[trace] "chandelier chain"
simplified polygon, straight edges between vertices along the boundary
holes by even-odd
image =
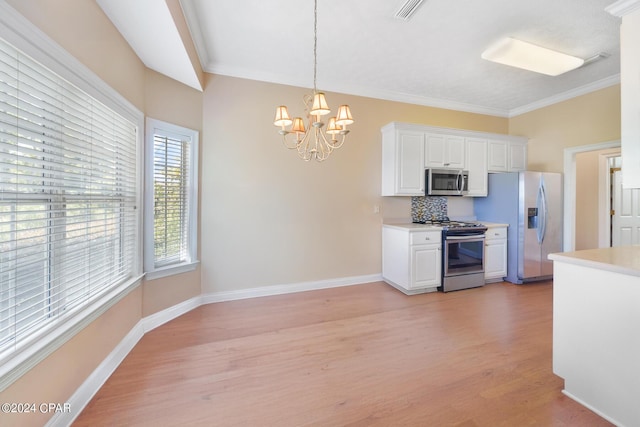
[[[314,64],[314,72],[313,79],[314,93],[318,92],[317,91],[317,0],[314,0],[314,46],[313,50]]]

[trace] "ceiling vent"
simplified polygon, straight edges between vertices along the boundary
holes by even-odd
[[[415,13],[418,8],[423,2],[425,0],[407,0],[402,6],[395,14],[395,18],[400,19],[405,21],[409,20],[411,16]]]

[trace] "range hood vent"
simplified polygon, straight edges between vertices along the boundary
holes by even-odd
[[[418,8],[423,2],[425,0],[407,0],[405,4],[395,13],[395,18],[407,21],[415,12]]]

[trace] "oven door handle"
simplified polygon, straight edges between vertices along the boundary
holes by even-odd
[[[447,241],[469,241],[467,240],[481,241],[485,239],[484,235],[479,235],[475,234],[477,235],[457,236],[446,236],[445,239]]]

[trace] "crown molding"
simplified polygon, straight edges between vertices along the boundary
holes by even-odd
[[[204,71],[207,71],[207,67],[212,61],[208,54],[208,51],[202,29],[199,24],[198,13],[196,6],[194,6],[193,2],[189,0],[179,0],[191,38],[195,47],[198,58],[201,66]]]
[[[615,85],[620,83],[620,74],[614,75],[583,86],[578,87],[568,91],[519,107],[509,110],[509,118],[513,117],[567,100]]]
[[[640,9],[640,0],[620,0],[606,7],[605,11],[613,15],[618,17],[622,17]]]
[[[511,109],[502,109],[442,99],[433,98],[398,92],[371,88],[334,85],[322,85],[323,90],[344,94],[431,107],[492,116],[510,118],[583,95],[620,83],[620,73],[589,84],[578,87],[565,92],[518,107]],[[300,81],[284,83],[284,76],[278,75],[268,75],[264,73],[257,73],[253,70],[245,69],[216,67],[210,63],[206,71],[210,73],[232,77],[300,87],[307,87],[304,82]]]

